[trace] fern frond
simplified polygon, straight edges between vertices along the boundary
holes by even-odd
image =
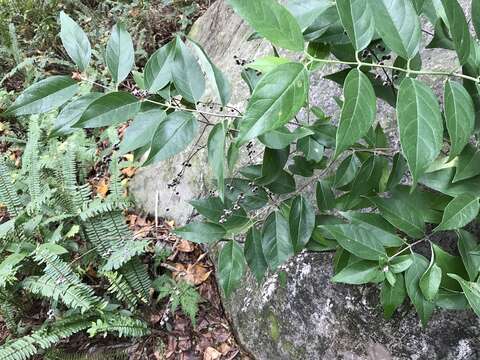
[[[42,195],[44,187],[41,178],[41,167],[39,159],[40,143],[41,130],[37,118],[33,117],[29,120],[28,140],[22,158],[22,173],[27,176],[27,183],[32,204],[36,204]]]
[[[0,203],[6,206],[9,213],[13,216],[18,216],[22,209],[22,205],[19,197],[17,193],[14,188],[12,178],[8,169],[3,159],[0,158]]]
[[[92,323],[90,328],[87,331],[90,335],[92,337],[98,334],[103,334],[114,333],[120,337],[140,337],[148,335],[150,332],[147,322],[124,315],[116,314],[107,314],[101,319],[99,319]]]
[[[115,350],[106,349],[103,351],[98,351],[94,353],[86,352],[88,353],[70,353],[57,349],[50,351],[44,355],[44,360],[128,360],[130,355],[124,350]]]
[[[17,330],[17,318],[18,310],[14,299],[11,293],[9,293],[6,291],[0,291],[0,314],[4,322],[8,329],[11,333],[15,333]]]
[[[147,303],[150,296],[151,280],[145,266],[137,256],[127,263],[119,270],[127,282],[144,303]]]
[[[23,260],[29,254],[25,253],[15,253],[6,257],[0,264],[0,287],[3,288],[9,283],[11,283],[16,280],[15,276],[17,272],[21,266],[20,264]]]
[[[100,302],[100,300],[89,286],[82,282],[72,270],[69,265],[60,259],[58,255],[53,252],[48,250],[49,248],[45,246],[41,246],[36,250],[34,260],[40,264],[45,264],[44,275],[40,277],[32,277],[25,279],[24,286],[33,293],[56,300],[61,299],[64,304],[71,308],[77,308],[84,312],[89,310]]]
[[[36,331],[31,334],[15,340],[10,341],[0,347],[0,359],[5,360],[26,360],[38,353],[40,349],[47,349],[61,340],[86,329],[91,324],[91,319],[80,316],[73,316],[68,318],[58,321],[45,328]]]
[[[106,214],[114,211],[123,210],[127,208],[128,206],[127,202],[120,200],[119,201],[115,200],[106,200],[96,199],[88,204],[88,207],[83,209],[80,215],[82,221],[85,221],[96,216]]]
[[[127,240],[123,245],[118,248],[113,250],[106,263],[101,270],[106,271],[118,270],[120,268],[134,257],[143,254],[145,251],[145,249],[149,242],[148,240]]]
[[[138,299],[127,282],[124,280],[122,275],[116,272],[105,272],[104,275],[110,283],[110,287],[108,288],[108,292],[114,295],[120,302],[124,302],[128,305],[130,309],[134,309],[138,303]]]

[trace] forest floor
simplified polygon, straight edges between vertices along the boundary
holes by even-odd
[[[176,280],[182,279],[194,285],[201,296],[201,300],[195,324],[185,315],[179,311],[169,315],[167,298],[155,308],[143,309],[153,330],[151,336],[130,344],[120,343],[117,338],[92,339],[85,335],[75,336],[60,344],[60,348],[68,353],[76,353],[95,352],[100,349],[111,351],[117,348],[128,348],[129,358],[134,359],[224,360],[249,359],[239,349],[224,313],[215,277],[214,265],[200,246],[174,236],[170,231],[175,224],[131,209],[126,214],[127,223],[137,238],[149,238],[163,243],[171,249],[171,255],[160,265]],[[170,40],[178,30],[186,32],[191,24],[208,8],[212,0],[186,1],[174,1],[182,5],[159,5],[157,10],[151,5],[146,7],[143,0],[133,1],[128,5],[120,1],[105,1],[110,7],[93,0],[79,3],[80,9],[74,9],[86,14],[82,21],[83,25],[90,29],[92,35],[108,31],[115,19],[106,17],[110,12],[115,12],[115,17],[124,17],[130,28],[140,30],[141,35],[134,39],[139,56],[137,67],[141,68],[150,54],[158,47]],[[20,1],[14,1],[23,13],[12,14],[12,9],[0,8],[0,21],[5,24],[15,23],[18,43],[17,55],[23,59],[33,56],[51,56],[50,51],[59,53],[57,49],[58,44],[56,16],[62,5],[62,1],[50,1],[55,5],[42,7],[43,15],[34,9],[23,8]],[[15,71],[15,62],[0,59],[0,89],[8,94],[23,90],[25,73]],[[96,193],[108,192],[108,178],[92,172],[90,183]],[[8,146],[0,141],[0,152],[21,161],[21,150],[14,146]],[[0,345],[9,335],[6,325],[0,322]],[[0,32],[6,44],[11,37],[11,29],[3,27]],[[53,66],[46,65],[42,70],[33,69],[36,77],[40,71],[54,72],[61,71]],[[127,182],[134,175],[136,168],[127,168],[123,173]],[[0,208],[0,223],[9,215]],[[162,348],[158,347],[158,338],[162,339]],[[0,121],[0,136],[4,135]],[[36,29],[30,28],[29,24],[36,24]],[[31,323],[37,322],[34,315]],[[98,168],[102,168],[102,164],[97,164]],[[100,31],[96,30],[100,23]]]

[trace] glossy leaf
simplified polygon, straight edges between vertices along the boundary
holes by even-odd
[[[454,199],[446,206],[441,223],[435,230],[436,231],[452,230],[462,228],[473,220],[478,214],[480,208],[479,202],[479,198],[476,196],[468,194],[458,196]]]
[[[220,284],[227,298],[239,284],[244,272],[245,266],[245,260],[242,247],[237,242],[232,240],[227,242],[220,251],[218,262],[218,275]]]
[[[262,246],[264,255],[270,269],[274,270],[286,261],[289,257],[293,255],[294,251],[290,236],[288,221],[281,213],[277,211],[270,214],[265,221],[262,232]]]
[[[244,248],[244,252],[246,260],[250,269],[255,276],[257,282],[261,282],[268,268],[268,265],[264,256],[262,246],[262,237],[260,232],[255,227],[251,227],[247,234]]]
[[[290,236],[294,250],[297,253],[304,249],[304,248],[310,239],[315,226],[315,212],[310,203],[302,196],[298,196],[294,198],[291,208],[289,218]]]
[[[320,162],[322,160],[324,153],[324,146],[317,141],[314,136],[308,136],[301,139],[297,142],[297,149],[301,151],[305,156],[308,161]]]
[[[67,135],[74,131],[72,127],[81,117],[90,104],[97,99],[102,96],[102,93],[94,92],[82,96],[66,105],[61,111],[58,116],[52,129],[51,136]]]
[[[172,231],[177,235],[187,240],[197,243],[201,243],[212,244],[217,241],[222,239],[226,234],[225,229],[221,226],[216,224],[210,223],[191,223],[185,226]]]
[[[252,63],[245,65],[249,68],[253,69],[262,73],[265,74],[271,71],[277,67],[277,66],[283,64],[288,63],[291,61],[289,59],[281,57],[271,56],[265,56],[254,60]]]
[[[225,203],[218,197],[210,197],[197,200],[192,200],[189,202],[195,209],[198,213],[214,223],[218,223],[224,214],[225,214],[224,209],[231,209],[230,215],[226,217],[226,221],[221,226],[230,232],[237,229],[241,229],[250,221],[246,212],[242,207],[236,210],[232,209],[233,205],[232,201],[225,201]]]
[[[450,160],[460,154],[469,141],[475,126],[475,114],[473,102],[470,96],[463,86],[456,82],[451,81],[447,81],[445,85],[444,99],[445,115],[447,129],[450,137],[451,144],[450,155]]]
[[[315,133],[312,130],[304,127],[298,127],[291,133],[286,127],[281,127],[271,131],[263,135],[259,136],[259,140],[267,147],[273,149],[284,149],[293,142]]]
[[[205,92],[205,79],[202,70],[197,61],[190,51],[178,36],[175,43],[175,53],[172,70],[172,76],[175,87],[185,100],[193,104],[197,103]]]
[[[127,153],[151,144],[152,138],[161,122],[164,121],[167,115],[163,109],[158,108],[155,108],[144,111],[137,114],[132,122],[125,131],[119,150],[122,155]]]
[[[189,40],[198,57],[201,67],[205,72],[221,104],[225,106],[227,105],[231,97],[231,86],[228,79],[223,73],[210,59],[203,48],[197,43],[190,39]]]
[[[380,299],[383,307],[384,317],[387,318],[391,318],[393,314],[398,307],[403,304],[406,296],[406,291],[404,278],[403,274],[397,274],[395,277],[395,284],[392,286],[386,281],[383,282],[380,295]]]
[[[89,64],[91,56],[91,46],[87,36],[80,26],[70,17],[62,11],[60,14],[60,26],[61,24],[60,36],[63,46],[70,57],[78,67],[81,72],[85,71]]]
[[[437,158],[443,145],[443,123],[437,99],[430,88],[418,81],[410,78],[405,78],[402,82],[399,90],[397,108],[397,115],[400,137],[403,153],[406,159],[415,184],[421,176],[422,176],[433,161]]]
[[[381,215],[391,224],[408,235],[414,238],[419,238],[423,237],[425,230],[425,225],[422,213],[409,202],[408,198],[402,199],[389,198],[389,199],[377,197],[378,198],[370,198],[373,204],[378,207]]]
[[[263,160],[261,168],[261,176],[255,180],[255,184],[263,186],[270,184],[280,177],[283,171],[283,169],[288,159],[289,153],[289,147],[279,150],[266,148],[264,154]]]
[[[401,256],[397,256],[390,261],[388,266],[390,271],[396,274],[401,273],[407,270],[412,264],[414,259],[412,255],[399,255]]]
[[[336,138],[335,159],[345,150],[367,134],[375,119],[376,111],[376,97],[369,79],[360,71],[353,69],[347,76],[344,86],[344,100],[341,117],[338,127]]]
[[[434,303],[427,300],[424,296],[419,285],[421,277],[427,269],[429,264],[427,260],[421,255],[416,254],[412,256],[413,258],[413,263],[408,269],[405,275],[405,282],[407,293],[420,317],[423,326],[425,327],[432,314],[435,307]]]
[[[14,115],[18,116],[22,115],[37,114],[44,113],[59,107],[72,98],[78,91],[79,87],[75,81],[68,76],[51,76],[28,87],[4,113],[6,115]]]
[[[471,281],[475,281],[480,271],[480,255],[473,253],[478,247],[477,241],[473,235],[466,231],[462,229],[457,231],[458,237],[458,249],[462,259],[464,265],[468,273],[469,278]]]
[[[141,104],[136,97],[126,92],[112,92],[106,94],[92,102],[85,111],[78,122],[74,124],[75,127],[92,128],[116,125],[135,117],[140,109]]]
[[[151,150],[148,158],[144,165],[144,166],[168,159],[184,150],[192,141],[197,132],[198,127],[198,123],[194,116],[190,113],[182,112],[175,112],[168,115],[166,119],[158,126],[151,143]]]
[[[303,65],[298,63],[289,63],[280,65],[269,73],[262,77],[255,89],[249,102],[245,113],[240,125],[237,143],[241,145],[256,137],[282,126],[292,119],[302,107],[307,99],[308,89],[308,75]]]
[[[461,286],[464,293],[467,298],[468,302],[473,310],[477,316],[480,316],[480,284],[477,282],[469,282],[463,279],[459,276],[455,274],[447,274],[452,278],[458,281]]]
[[[226,131],[224,122],[221,122],[214,126],[209,135],[207,144],[208,150],[208,161],[213,170],[214,175],[217,181],[217,188],[221,199],[224,200],[225,182],[224,184],[225,172],[225,153]]]
[[[382,243],[378,240],[377,236],[372,233],[372,229],[368,229],[356,224],[340,224],[336,225],[325,225],[319,226],[331,234],[343,248],[358,257],[367,260],[378,260],[381,258],[386,257],[386,253]]]
[[[168,85],[172,80],[173,63],[175,52],[175,40],[173,40],[162,47],[152,54],[145,66],[144,73],[144,80],[146,89],[151,93],[154,93]]]
[[[288,0],[286,5],[287,9],[291,12],[296,19],[302,30],[306,29],[309,26],[324,12],[330,7],[332,6],[331,0]]]
[[[472,145],[468,144],[463,151],[459,156],[456,164],[456,168],[455,175],[452,182],[454,183],[474,177],[480,174],[480,152]]]
[[[454,45],[457,53],[460,64],[462,65],[467,62],[470,55],[471,45],[471,37],[466,19],[461,6],[456,0],[442,0],[443,7],[445,11]]]
[[[438,293],[440,286],[442,276],[442,272],[440,268],[435,264],[433,256],[431,262],[428,268],[425,272],[420,279],[419,284],[421,291],[425,298],[429,301],[433,301],[436,297]]]
[[[404,176],[408,168],[407,163],[403,155],[399,152],[394,155],[393,160],[392,168],[386,184],[386,190],[390,190],[399,184]]]
[[[335,196],[332,190],[331,184],[325,180],[321,180],[317,182],[316,192],[317,206],[320,211],[323,211],[333,209],[335,206]]]
[[[330,280],[333,282],[337,282],[342,283],[359,285],[360,284],[365,284],[371,282],[379,282],[379,280],[383,279],[384,274],[379,268],[378,262],[365,260],[359,260],[350,263],[345,267]]]
[[[479,37],[480,39],[480,2],[477,0],[472,0],[471,3],[471,15],[472,22],[478,39]]]
[[[336,3],[337,8],[342,24],[357,52],[366,48],[371,42],[375,32],[373,15],[370,9],[369,2],[368,0],[337,0]]]
[[[113,27],[111,35],[107,44],[106,53],[106,62],[113,80],[117,84],[121,82],[128,76],[134,65],[134,49],[132,39],[130,35],[123,24],[118,23]]]
[[[304,42],[301,28],[291,13],[275,0],[259,0],[254,2],[241,0],[226,0],[241,17],[247,21],[257,32],[277,46],[287,49],[301,52],[304,48]]]
[[[369,0],[370,4],[375,20],[375,28],[387,46],[400,56],[406,59],[411,59],[418,53],[421,39],[421,29],[419,19],[411,0]]]
[[[443,274],[454,273],[464,278],[468,278],[468,274],[466,270],[460,257],[451,255],[436,244],[432,244],[436,264],[441,268]],[[456,281],[447,276],[442,276],[441,287],[450,290],[457,291],[462,290]]]

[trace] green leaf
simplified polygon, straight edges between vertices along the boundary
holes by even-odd
[[[119,150],[122,155],[140,148],[151,143],[153,135],[161,122],[164,121],[167,115],[163,109],[158,108],[154,108],[138,113],[135,117],[132,123],[128,127],[125,132]]]
[[[226,221],[221,225],[228,231],[232,231],[243,228],[248,223],[249,219],[245,210],[241,207],[236,210],[232,209],[233,205],[230,201],[224,203],[219,197],[210,197],[205,199],[191,200],[190,203],[198,212],[201,215],[213,222],[218,223],[225,214],[225,210],[229,210],[232,211],[230,215],[226,216]],[[244,203],[249,196],[245,194]]]
[[[450,290],[440,289],[436,299],[435,304],[439,307],[448,310],[464,310],[469,309],[469,304],[463,292],[449,291]]]
[[[262,246],[264,255],[270,269],[274,270],[284,263],[288,258],[294,254],[293,246],[290,237],[288,220],[278,211],[277,211],[270,214],[265,221],[262,232]]]
[[[269,199],[267,194],[265,190],[261,187],[255,190],[249,185],[250,181],[243,179],[233,178],[235,179],[226,179],[226,183],[230,186],[227,186],[228,190],[225,195],[227,199],[233,203],[237,200],[239,195],[243,193],[244,198],[241,205],[247,210],[256,210],[261,208],[265,206]]]
[[[102,96],[102,93],[94,92],[82,96],[75,100],[67,104],[61,111],[58,116],[52,129],[51,136],[55,136],[64,135],[70,134],[74,130],[72,127],[81,117],[90,104],[94,101]]]
[[[478,214],[480,205],[478,197],[470,194],[463,194],[453,199],[445,208],[442,221],[434,231],[452,230],[462,228],[473,220]]]
[[[359,70],[355,69],[348,73],[344,86],[344,96],[345,100],[343,104],[341,116],[336,137],[336,145],[334,158],[336,158],[345,150],[367,134],[375,119],[376,111],[376,97],[369,79]]]
[[[371,261],[365,260],[356,260],[358,261],[351,262],[332,278],[331,281],[334,282],[359,285],[360,284],[365,284],[371,282],[378,282],[378,279],[384,276],[383,272],[379,269],[378,262]]]
[[[374,15],[375,21],[375,28],[387,46],[400,56],[406,59],[411,59],[418,53],[421,39],[421,29],[419,19],[415,10],[410,0],[369,0],[371,9]]]
[[[82,29],[75,21],[62,11],[60,12],[60,26],[61,24],[60,36],[63,46],[70,57],[78,67],[81,72],[85,71],[89,64],[91,56],[91,46],[86,34]]]
[[[413,263],[408,269],[405,276],[405,281],[407,293],[420,317],[423,326],[426,326],[432,314],[435,307],[434,303],[427,300],[424,296],[419,285],[421,277],[427,269],[429,264],[427,260],[422,256],[418,254],[413,254]]]
[[[375,32],[374,21],[372,13],[369,5],[368,0],[337,0],[336,3],[337,8],[342,24],[346,31],[356,51],[358,52],[366,48],[371,42]]]
[[[388,163],[386,158],[384,157],[372,155],[366,160],[362,164],[351,186],[351,190],[347,199],[346,206],[350,206],[357,198],[370,192],[379,192],[379,185],[383,172],[386,168]]]
[[[190,113],[177,111],[169,114],[165,120],[161,122],[152,138],[151,149],[149,156],[144,166],[168,159],[184,150],[192,141],[197,133],[198,123],[194,116]]]
[[[134,65],[134,49],[132,39],[130,35],[123,24],[117,23],[113,28],[107,44],[106,53],[106,62],[113,80],[116,84],[120,83],[128,76]]]
[[[454,279],[458,281],[462,288],[467,298],[468,302],[477,316],[480,316],[480,283],[470,282],[466,281],[459,276],[458,275],[449,273],[447,275]]]
[[[282,195],[283,194],[288,194],[294,192],[296,189],[296,185],[294,177],[289,173],[285,171],[283,171],[277,179],[266,187],[273,193]]]
[[[306,29],[309,26],[324,12],[333,5],[331,0],[288,0],[286,7],[293,15],[296,19],[302,30]]]
[[[261,168],[261,177],[255,180],[255,184],[263,186],[270,184],[280,177],[283,171],[283,169],[288,159],[289,153],[289,147],[279,150],[266,148],[264,154],[263,160]]]
[[[175,53],[172,72],[173,82],[176,89],[184,99],[193,104],[197,103],[205,92],[205,79],[202,70],[197,61],[190,51],[179,37],[177,37],[175,45]]]
[[[271,131],[263,135],[259,136],[259,140],[267,147],[273,149],[284,149],[293,142],[315,133],[312,130],[304,127],[298,127],[291,133],[286,127],[281,127]]]
[[[394,286],[391,286],[387,281],[383,282],[380,295],[380,299],[383,307],[384,313],[384,318],[391,318],[393,314],[398,307],[403,304],[406,294],[405,282],[403,274],[397,274],[395,277],[396,280]]]
[[[387,256],[384,247],[380,241],[378,241],[378,237],[383,235],[379,231],[377,235],[372,228],[367,228],[357,224],[339,224],[335,225],[321,225],[320,228],[329,232],[337,241],[341,247],[358,257],[363,259],[375,261]]]
[[[414,238],[420,238],[424,236],[425,226],[423,215],[409,200],[408,198],[382,198],[379,197],[375,198],[368,198],[379,210],[381,215],[391,224],[408,235]]]
[[[400,152],[399,152],[394,155],[392,169],[388,178],[386,187],[387,191],[392,189],[399,184],[402,179],[403,178],[408,167],[405,159]]]
[[[241,145],[256,137],[282,126],[292,119],[298,112],[304,104],[307,98],[308,90],[308,74],[303,65],[298,63],[288,63],[280,65],[270,72],[261,78],[255,89],[249,102],[245,113],[240,125],[237,143]]]
[[[294,198],[291,208],[289,218],[290,236],[295,252],[297,253],[304,249],[312,234],[315,226],[315,211],[307,200],[302,196],[298,196]]]
[[[450,160],[460,154],[469,141],[475,126],[475,114],[473,101],[468,93],[463,86],[456,82],[447,81],[445,85],[444,100],[445,115],[447,128],[450,138],[451,143],[450,156]]]
[[[330,182],[325,180],[321,180],[317,182],[316,192],[317,206],[320,211],[323,211],[333,209],[335,206],[335,196],[332,189]]]
[[[411,171],[414,183],[417,183],[419,178],[423,175],[432,162],[436,159],[440,152],[443,145],[443,122],[440,111],[438,102],[432,90],[422,83],[416,80],[409,78],[405,78],[402,82],[398,94],[397,115],[400,137],[403,153]]]
[[[231,97],[231,87],[229,81],[219,68],[214,64],[212,62],[201,46],[193,40],[189,39],[192,46],[196,53],[202,68],[205,72],[207,77],[213,86],[216,94],[221,104],[225,106],[227,105]]]
[[[464,265],[468,273],[469,279],[474,282],[477,278],[480,269],[480,256],[472,253],[478,248],[478,244],[474,236],[468,232],[462,229],[457,231],[458,238],[458,242],[457,246],[462,259]]]
[[[259,284],[262,280],[268,267],[265,257],[263,253],[262,244],[262,237],[260,232],[255,227],[251,227],[248,232],[246,238],[244,249],[244,253],[245,257],[250,269],[255,276],[256,279]]]
[[[305,156],[308,161],[320,162],[322,160],[324,153],[324,146],[316,140],[315,136],[308,136],[301,139],[297,142],[297,150],[300,150]]]
[[[289,59],[280,57],[272,56],[265,56],[254,60],[253,62],[246,65],[247,68],[250,68],[265,74],[271,71],[277,67],[277,66],[283,64],[288,63],[291,61]]]
[[[245,267],[245,260],[242,247],[237,242],[232,240],[226,243],[220,251],[218,262],[218,272],[220,284],[226,296],[228,297],[240,283],[241,279],[242,279]]]
[[[213,170],[214,175],[217,181],[217,187],[221,201],[225,200],[224,199],[225,185],[224,181],[225,175],[225,151],[226,131],[224,122],[221,122],[214,126],[209,135],[207,144],[208,150],[208,161]]]
[[[304,47],[304,42],[302,32],[299,25],[291,13],[275,0],[260,0],[256,1],[232,0],[226,0],[241,17],[247,21],[257,32],[277,46],[287,49],[297,51],[303,51]]]
[[[396,274],[401,273],[405,271],[412,265],[413,261],[414,260],[412,255],[399,255],[401,256],[397,256],[390,261],[388,265],[391,272]]]
[[[172,80],[173,63],[175,52],[175,40],[172,40],[152,54],[145,66],[144,73],[144,80],[146,89],[151,93],[155,93],[169,84]]]
[[[11,107],[6,110],[5,115],[17,115],[15,116],[34,114],[44,113],[61,106],[73,97],[78,92],[79,87],[75,81],[69,76],[52,76],[28,87],[16,100]]]
[[[116,125],[126,121],[134,117],[140,109],[141,104],[136,97],[126,92],[112,92],[104,95],[93,101],[87,108],[77,123],[74,124],[74,127],[88,128],[92,128]]]
[[[358,170],[361,164],[358,158],[354,155],[349,155],[339,166],[336,172],[335,172],[333,184],[335,188],[341,188],[351,183],[355,177]]]
[[[459,156],[456,165],[456,169],[455,176],[452,182],[454,183],[474,177],[480,174],[480,152],[472,145],[468,144],[463,151]]]
[[[173,231],[175,234],[187,240],[197,243],[201,243],[212,244],[217,241],[222,239],[226,234],[225,229],[221,226],[216,224],[210,223],[191,223]]]
[[[462,9],[457,0],[442,0],[443,7],[448,21],[450,31],[460,64],[462,65],[466,63],[470,55],[471,45],[472,39],[469,31],[468,24]]]
[[[429,301],[433,301],[436,297],[439,291],[442,276],[442,272],[440,268],[437,264],[436,266],[433,255],[430,264],[428,268],[425,272],[420,279],[419,284],[421,291],[425,298]]]
[[[443,274],[454,273],[462,277],[467,278],[468,274],[466,270],[460,257],[451,255],[436,244],[433,244],[433,250],[435,258],[436,263],[441,269]],[[455,281],[448,277],[444,276],[441,282],[441,287],[450,290],[457,291],[461,290],[459,284]]]

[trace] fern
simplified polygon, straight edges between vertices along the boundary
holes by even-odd
[[[40,143],[40,139],[41,131],[38,123],[38,119],[32,117],[29,123],[28,139],[22,159],[22,173],[27,176],[27,183],[32,204],[36,204],[42,196],[44,188],[41,179],[41,168],[39,159]]]
[[[17,317],[18,313],[15,301],[11,294],[3,290],[0,290],[0,313],[3,320],[8,329],[11,333],[15,333],[17,329]]]
[[[98,303],[100,299],[94,295],[93,290],[87,285],[83,283],[67,264],[58,257],[54,252],[49,250],[53,244],[46,244],[37,248],[35,255],[35,260],[40,264],[45,264],[44,275],[40,277],[33,277],[27,278],[24,282],[24,287],[28,289],[33,293],[55,300],[61,299],[64,304],[71,308],[77,308],[84,312],[90,309]]]
[[[17,193],[14,188],[12,179],[3,159],[0,158],[0,203],[6,206],[7,209],[12,216],[18,216],[22,209],[22,205]]]
[[[0,347],[0,359],[5,360],[25,360],[36,354],[42,349],[47,349],[61,340],[88,328],[91,322],[91,318],[80,316],[72,316],[65,319],[60,320],[45,328],[36,331],[31,334],[15,340],[10,341]]]
[[[94,353],[71,353],[58,350],[49,351],[44,357],[44,360],[128,360],[129,356],[127,352],[123,350],[113,350],[107,349],[103,351],[98,351]]]
[[[147,323],[141,320],[129,317],[129,316],[117,314],[106,314],[102,319],[98,319],[92,323],[90,328],[87,331],[90,335],[92,337],[98,334],[106,335],[109,333],[114,333],[120,337],[140,337],[148,335],[150,331]]]
[[[110,284],[110,286],[107,291],[115,296],[120,302],[125,302],[130,309],[134,309],[138,304],[138,300],[137,295],[134,294],[131,287],[129,285],[124,279],[122,275],[116,272],[107,272],[103,274],[106,277]]]
[[[103,271],[108,271],[117,270],[123,266],[135,256],[143,254],[145,251],[145,247],[148,245],[149,241],[145,240],[127,240],[120,248],[114,249],[109,257],[107,263],[103,267]]]
[[[4,288],[8,283],[12,283],[16,280],[15,275],[21,266],[20,262],[21,263],[28,254],[26,253],[15,253],[6,257],[0,264],[0,288]]]

